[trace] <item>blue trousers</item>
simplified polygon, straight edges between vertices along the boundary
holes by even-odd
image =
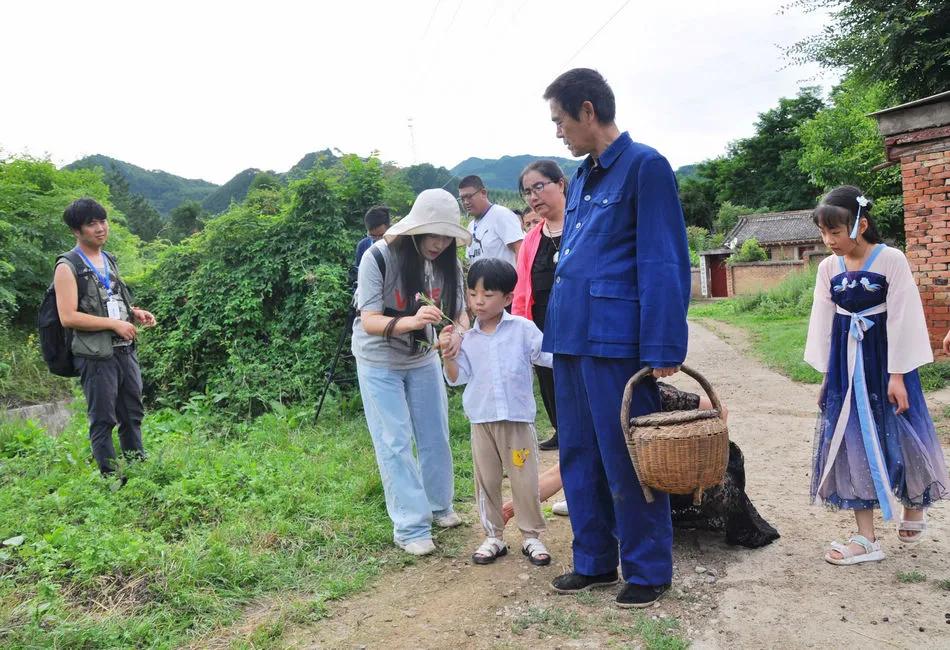
[[[672,528],[669,496],[656,491],[654,503],[646,503],[629,456],[620,422],[622,395],[627,381],[641,367],[638,358],[616,359],[555,354],[554,359],[555,390],[557,406],[560,466],[574,536],[573,547],[574,571],[584,575],[602,574],[616,569],[619,560],[624,581],[649,587],[670,584],[672,576]],[[644,382],[635,390],[630,416],[660,411],[659,395],[654,382]]]
[[[368,428],[372,439],[384,490],[387,511],[394,525],[394,540],[401,544],[431,538],[431,522],[433,518],[448,514],[453,511],[454,477],[449,439],[447,394],[440,363],[434,356],[431,362],[421,367],[407,370],[394,370],[357,362],[357,374]]]

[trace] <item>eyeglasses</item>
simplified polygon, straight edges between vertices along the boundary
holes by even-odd
[[[467,194],[460,194],[458,198],[459,202],[468,202],[472,200],[472,198],[481,192],[481,190],[480,190]]]
[[[524,199],[528,199],[533,195],[539,195],[547,185],[556,183],[553,181],[541,181],[521,190],[521,194]]]

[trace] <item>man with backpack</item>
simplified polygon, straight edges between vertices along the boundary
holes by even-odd
[[[143,414],[141,374],[135,349],[136,323],[146,328],[155,325],[155,318],[150,312],[133,306],[130,292],[119,275],[115,259],[102,249],[110,233],[106,210],[94,200],[85,198],[73,202],[64,211],[63,219],[76,237],[77,247],[57,258],[53,286],[59,320],[67,332],[68,352],[72,353],[74,374],[79,375],[86,400],[90,427],[89,434],[94,457],[102,474],[106,476],[115,471],[115,452],[112,436],[113,428],[118,424],[120,445],[125,458],[145,459],[141,430]]]

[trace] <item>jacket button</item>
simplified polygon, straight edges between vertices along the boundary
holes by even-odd
[[[561,281],[561,280],[560,276],[557,276],[555,281],[557,282],[555,283],[560,283]]]
[[[585,195],[584,199],[585,201],[589,201],[591,200],[591,196],[589,195]]]
[[[581,227],[581,223],[577,223],[575,226],[575,229],[579,229]]]
[[[565,251],[565,255],[568,255],[570,253],[570,249],[568,247]]]
[[[605,199],[603,200],[603,204],[607,205],[606,204],[609,202],[607,201],[609,200]]]

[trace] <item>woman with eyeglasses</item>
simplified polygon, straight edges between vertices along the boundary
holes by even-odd
[[[526,234],[517,259],[518,282],[515,289],[511,313],[533,320],[543,333],[548,300],[555,279],[555,268],[561,253],[560,248],[566,201],[565,197],[567,182],[563,173],[557,163],[551,160],[538,160],[528,165],[522,172],[519,179],[519,187],[524,200],[542,220]],[[554,398],[554,377],[551,369],[535,366],[545,409],[555,430],[551,438],[539,444],[540,450],[558,449],[556,408]]]

